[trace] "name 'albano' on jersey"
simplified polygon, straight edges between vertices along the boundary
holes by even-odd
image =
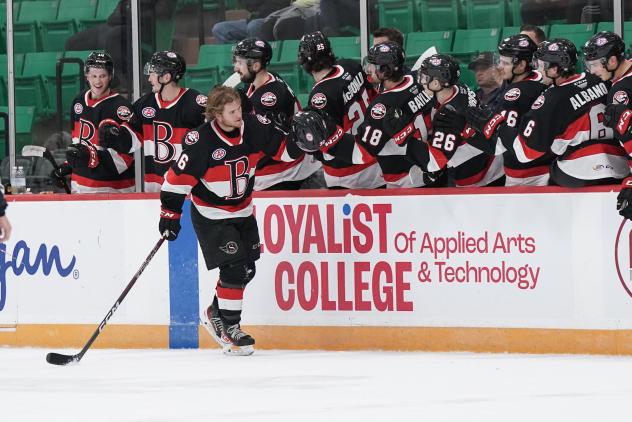
[[[581,73],[572,76],[564,82],[547,90],[537,98],[521,122],[521,126],[513,145],[517,158],[524,163],[538,158],[550,151],[557,156],[551,168],[551,179],[557,184],[570,187],[584,186],[603,181],[622,179],[628,175],[630,170],[626,153],[618,141],[613,138],[613,131],[604,125],[604,110],[610,84],[591,74]]]

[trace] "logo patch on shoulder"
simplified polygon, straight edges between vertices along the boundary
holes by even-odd
[[[324,94],[320,93],[316,93],[311,99],[310,102],[312,106],[318,109],[322,109],[326,106],[327,102],[327,98]]]
[[[373,106],[370,112],[372,118],[378,120],[384,118],[386,114],[386,108],[382,103],[378,103]]]
[[[545,101],[545,99],[544,95],[540,95],[533,103],[531,108],[535,110],[541,108],[543,105]]]
[[[203,107],[206,107],[208,97],[204,95],[201,94],[196,96],[196,100],[195,100],[197,104]]]
[[[146,107],[142,109],[141,114],[146,118],[151,118],[155,117],[156,114],[156,110],[154,108],[150,107]]]
[[[266,106],[270,106],[270,107],[276,104],[277,102],[277,98],[275,94],[269,91],[264,93],[261,97],[261,103]]]
[[[212,158],[215,160],[220,160],[226,156],[226,150],[222,148],[219,148],[212,152]]]
[[[117,109],[117,116],[122,120],[127,121],[131,118],[133,113],[132,112],[127,106],[119,106]]]
[[[189,132],[188,132],[184,140],[185,144],[190,145],[192,145],[198,142],[200,136],[198,131],[191,131]]]
[[[505,100],[509,101],[513,101],[517,100],[520,96],[521,92],[519,88],[512,88],[506,92],[504,96]]]
[[[266,125],[271,123],[271,120],[266,117],[266,116],[258,114],[256,114],[257,119],[263,124],[267,124]]]
[[[74,112],[77,114],[81,114],[83,110],[83,108],[82,104],[78,103],[77,102],[74,106]]]
[[[618,104],[622,104],[626,105],[629,103],[629,99],[628,95],[626,91],[621,90],[614,93],[613,98],[613,103]]]

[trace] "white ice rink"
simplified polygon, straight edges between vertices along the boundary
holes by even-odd
[[[225,357],[216,350],[90,350],[77,366],[58,367],[47,364],[44,357],[49,350],[0,348],[0,422],[63,422],[216,421],[396,421],[405,416],[411,421],[596,422],[629,420],[632,397],[632,357],[505,355],[454,353],[426,353],[257,351],[252,357]],[[64,353],[75,353],[79,350],[55,350]]]

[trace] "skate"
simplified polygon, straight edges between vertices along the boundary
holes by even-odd
[[[221,340],[226,344],[223,348],[223,353],[227,355],[244,356],[248,356],[254,353],[254,346],[255,342],[254,338],[242,331],[239,324],[235,324],[228,327],[224,326],[225,329],[222,333]]]
[[[209,333],[215,342],[217,342],[219,346],[223,348],[231,344],[229,340],[222,338],[223,324],[220,318],[218,310],[212,304],[202,312],[200,319],[201,322],[204,327]]]

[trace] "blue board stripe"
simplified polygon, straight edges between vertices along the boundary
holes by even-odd
[[[187,200],[184,205],[181,221],[182,228],[177,239],[168,243],[169,261],[170,322],[169,337],[169,348],[199,348],[198,330],[199,320],[199,290],[198,253],[197,240],[191,223],[190,212],[191,201]]]

